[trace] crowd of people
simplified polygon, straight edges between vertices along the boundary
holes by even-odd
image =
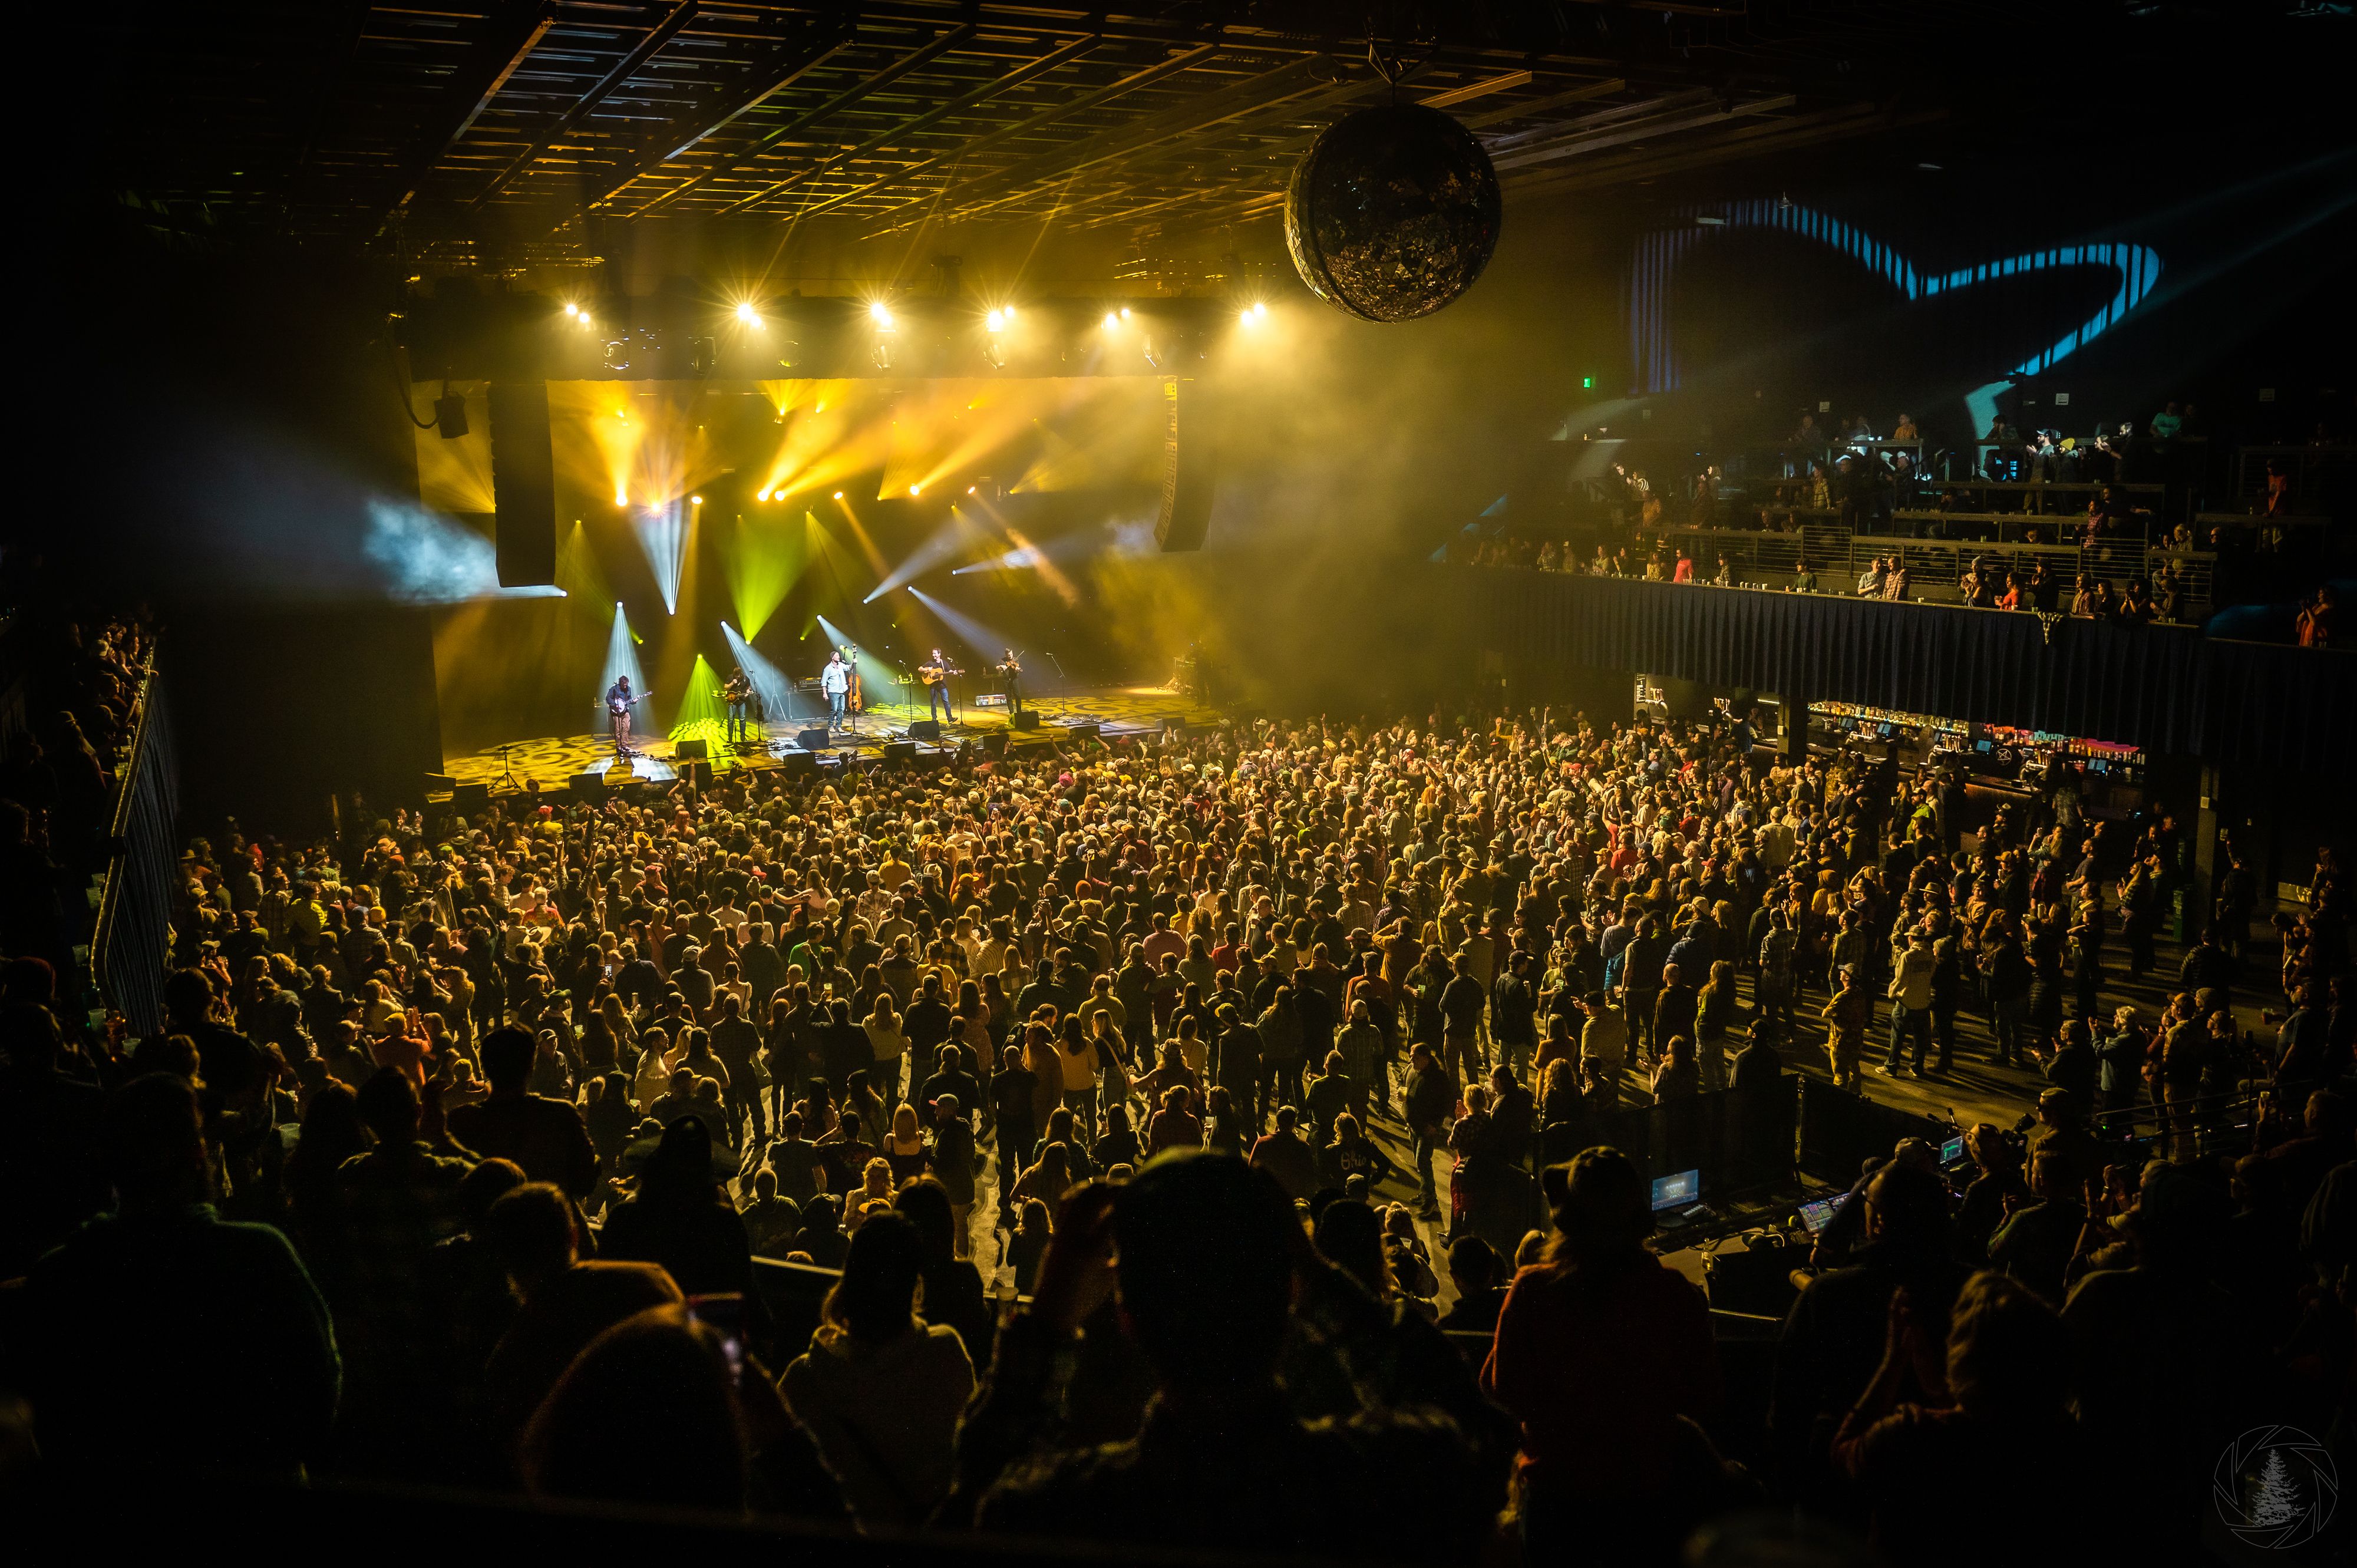
[[[953,767],[745,776],[623,798],[392,813],[349,843],[199,840],[186,857],[167,1029],[142,1039],[60,1026],[38,952],[8,968],[7,1060],[5,1368],[44,1465],[81,1477],[167,1466],[490,1485],[533,1496],[1195,1548],[1470,1563],[1506,1530],[1534,1561],[1664,1562],[1695,1528],[1777,1502],[1855,1529],[1900,1562],[2059,1557],[2088,1538],[2063,1509],[2023,1509],[2018,1477],[2079,1466],[2103,1492],[2109,1539],[2166,1538],[2201,1500],[2218,1425],[2266,1401],[2311,1422],[2347,1417],[2352,1294],[2348,886],[2328,860],[2306,910],[2278,919],[2288,1017],[2273,1038],[2237,1026],[2235,1002],[2267,993],[2249,876],[2227,875],[2173,978],[2157,944],[2189,857],[2169,811],[2097,822],[2074,770],[1984,823],[1953,781],[1841,753],[1790,767],[1757,746],[1748,717],[1634,726],[1538,712],[1513,720],[1257,724],[1140,748]],[[1883,1075],[1941,1077],[1972,1056],[2013,1073],[2032,1126],[1976,1128],[1968,1186],[1906,1145],[1864,1176],[1784,1326],[1768,1409],[1735,1416],[1703,1294],[1649,1249],[1650,1194],[1637,1165],[1596,1133],[1629,1107],[1712,1093],[1766,1094],[1803,1064],[1860,1090],[1878,1028]],[[790,1321],[759,1258],[834,1272],[815,1331]],[[168,1277],[176,1333],[167,1353],[133,1356]],[[2158,1014],[2116,1004],[2121,974],[2168,989]],[[2255,1086],[2269,1096],[2246,1131],[2219,1112]]]
[[[78,614],[44,600],[39,575],[14,557],[8,563],[6,600],[18,606],[0,619],[0,951],[38,957],[62,972],[75,944],[86,939],[89,915],[81,891],[106,862],[115,777],[128,746],[151,641],[149,631],[133,618]]]

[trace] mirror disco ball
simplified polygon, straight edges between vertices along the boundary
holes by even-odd
[[[1501,224],[1501,191],[1492,162],[1476,137],[1450,114],[1415,104],[1391,104],[1355,112],[1328,128],[1304,156],[1290,179],[1285,208],[1286,238],[1295,264],[1308,287],[1339,309],[1371,322],[1401,321],[1432,314],[1455,299],[1476,281],[1494,251]]]

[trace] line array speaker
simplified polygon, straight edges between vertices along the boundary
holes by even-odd
[[[1193,378],[1173,376],[1163,382],[1165,397],[1165,446],[1160,504],[1156,529],[1157,544],[1166,553],[1200,551],[1205,541],[1216,479],[1216,465],[1204,392]]]
[[[495,517],[494,536],[498,581],[508,587],[553,585],[555,578],[555,503],[546,381],[492,383],[488,393]]]

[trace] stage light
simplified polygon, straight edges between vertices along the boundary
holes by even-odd
[[[893,324],[892,312],[882,300],[870,303],[869,313],[871,317],[879,326],[889,327]]]
[[[587,313],[583,312],[578,315],[579,325],[586,328],[592,325],[591,318]]]
[[[748,326],[759,324],[760,318],[751,302],[743,302],[737,306],[735,313],[738,321]]]
[[[1265,301],[1257,301],[1253,307],[1253,313],[1256,317],[1265,318],[1268,313],[1268,307]]]
[[[911,484],[909,488],[909,494],[912,497],[916,497],[920,495],[921,487],[917,484]]]
[[[1005,317],[1010,321],[1017,316],[1017,309],[1014,305],[1010,304],[1002,307],[1002,311]]]
[[[1102,325],[1104,330],[1109,331],[1117,329],[1119,323],[1119,319],[1114,313],[1108,313],[1104,317]]]
[[[986,328],[993,332],[1003,330],[1006,323],[1006,317],[1004,311],[994,309],[987,313],[985,319]]]
[[[834,499],[842,500],[844,492],[837,491],[834,493]]]
[[[1257,318],[1252,309],[1246,308],[1239,313],[1239,320],[1241,325],[1248,330],[1256,325]]]
[[[626,489],[618,487],[614,498],[614,504],[619,507],[628,506],[628,497]]]
[[[976,493],[976,487],[970,485],[966,492],[970,496]]]
[[[1128,306],[1120,307],[1118,314],[1121,319],[1125,320],[1129,319],[1131,316],[1131,311]]]
[[[765,502],[770,499],[770,491],[766,489],[757,492],[757,499]]]
[[[581,313],[577,303],[568,302],[564,306],[564,313],[570,317],[577,317]]]
[[[691,497],[691,504],[699,506],[704,503],[704,499],[699,495],[694,495]]]

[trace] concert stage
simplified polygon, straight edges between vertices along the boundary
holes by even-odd
[[[1157,735],[1173,722],[1197,727],[1218,723],[1217,710],[1165,687],[1099,687],[1027,702],[1027,710],[1039,716],[1037,729],[1017,730],[1004,708],[965,707],[955,723],[943,725],[940,741],[909,738],[909,726],[929,717],[922,703],[879,704],[856,716],[856,735],[837,732],[829,749],[810,754],[823,768],[887,761],[887,745],[907,744],[915,749],[904,755],[919,759],[952,757],[963,745],[982,752],[1000,734],[1017,757],[1086,744],[1089,725],[1103,742]],[[797,736],[820,720],[789,720],[756,728],[752,745],[730,746],[720,725],[707,721],[658,738],[640,737],[627,766],[615,757],[609,736],[595,734],[522,740],[478,752],[446,758],[444,772],[461,785],[490,785],[497,795],[529,788],[557,789],[582,774],[597,774],[617,784],[626,778],[661,785],[679,778],[679,744],[702,739],[714,773],[779,767],[789,754],[802,754]]]

